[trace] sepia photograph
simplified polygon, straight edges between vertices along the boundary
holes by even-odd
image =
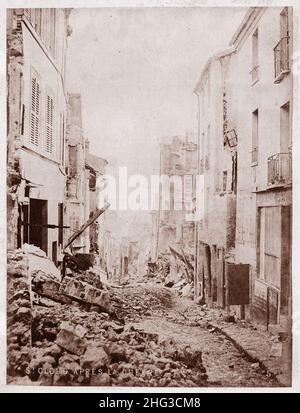
[[[260,389],[291,388],[300,369],[295,364],[295,335],[300,333],[294,305],[293,234],[293,151],[299,105],[296,89],[299,75],[298,10],[286,2],[232,5],[161,6],[94,6],[46,7],[32,1],[23,2],[26,8],[9,7],[5,8],[6,62],[5,66],[6,136],[3,141],[5,188],[6,247],[3,251],[6,305],[6,386],[115,388],[188,389]]]

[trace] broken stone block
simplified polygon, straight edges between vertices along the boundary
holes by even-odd
[[[86,334],[88,331],[88,330],[79,324],[78,324],[75,329],[75,332],[78,337],[83,338]]]
[[[125,351],[125,348],[122,346],[115,343],[111,343],[111,344],[107,349],[108,353],[110,356],[112,360],[112,362],[127,361],[128,361]]]
[[[56,344],[51,344],[45,351],[44,355],[49,355],[55,358],[55,359],[59,357],[62,353],[63,349],[61,347]]]
[[[72,300],[68,297],[61,293],[60,290],[61,284],[57,281],[51,280],[46,278],[42,272],[37,271],[32,281],[32,290],[39,295],[44,296],[53,300],[59,302],[63,304],[71,304]]]
[[[110,304],[109,293],[106,291],[100,290],[93,287],[89,284],[84,282],[77,279],[73,279],[69,277],[65,277],[61,285],[60,292],[74,299],[99,307],[105,311],[110,312],[111,308],[110,309]]]
[[[75,356],[77,355],[66,354],[62,356],[61,356],[58,361],[58,364],[61,369],[69,370],[69,371],[73,370],[74,365],[75,365],[80,367],[78,361],[79,361],[79,357]]]
[[[103,347],[97,347],[93,346],[88,348],[83,357],[82,362],[82,367],[85,369],[100,369],[110,364],[110,358],[108,354],[106,352]]]
[[[77,275],[76,276],[75,278],[79,280],[87,283],[98,289],[103,289],[103,285],[100,279],[100,275],[97,271],[97,270],[93,268]]]
[[[79,280],[68,277],[65,277],[61,286],[60,290],[63,294],[81,301],[84,301],[88,303],[92,303],[92,298],[94,294],[94,288],[90,285]]]
[[[75,328],[70,324],[64,322],[59,333],[56,340],[56,344],[63,348],[72,354],[81,355],[83,354],[86,348],[86,345],[84,340],[76,334]]]
[[[97,290],[95,288],[95,295],[94,295],[92,304],[95,305],[96,305],[109,313],[111,310],[110,302],[109,293],[105,291]]]
[[[182,292],[182,296],[185,297],[186,297],[190,296],[192,291],[192,287],[191,284],[188,284],[184,286],[181,291]]]

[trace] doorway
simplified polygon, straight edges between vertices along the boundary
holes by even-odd
[[[291,234],[291,223],[292,215],[290,206],[272,206],[260,208],[259,217],[259,261],[258,265],[259,271],[259,278],[268,285],[267,302],[267,308],[269,323],[274,324],[278,323],[280,316],[288,316],[291,293],[291,249],[292,245]]]
[[[30,199],[29,226],[29,243],[34,245],[38,247],[43,250],[48,255],[48,232],[47,228],[48,218],[48,205],[47,201],[43,200],[34,199]]]

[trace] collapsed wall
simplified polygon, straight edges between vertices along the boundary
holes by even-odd
[[[146,289],[141,295],[141,287],[122,289],[103,285],[92,270],[75,273],[59,281],[51,271],[47,274],[46,268],[50,268],[47,257],[39,257],[47,262],[38,269],[32,270],[30,263],[34,254],[20,249],[8,254],[8,327],[7,382],[11,384],[34,385],[64,385],[123,386],[207,386],[207,377],[202,361],[201,350],[181,345],[170,340],[160,341],[157,334],[146,333],[141,329],[137,329],[127,321],[134,315],[146,316],[146,311],[165,307],[166,291]],[[35,248],[34,252],[42,255],[42,251]],[[149,308],[144,308],[147,299]]]

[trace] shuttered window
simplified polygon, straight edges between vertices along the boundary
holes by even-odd
[[[39,146],[40,134],[40,121],[41,99],[41,84],[40,79],[36,73],[34,72],[31,77],[31,103],[30,126],[30,143],[36,146]]]
[[[53,94],[52,96],[50,92],[48,92],[46,98],[46,149],[47,153],[52,154],[54,145],[53,138],[53,132],[54,112],[54,103]]]

